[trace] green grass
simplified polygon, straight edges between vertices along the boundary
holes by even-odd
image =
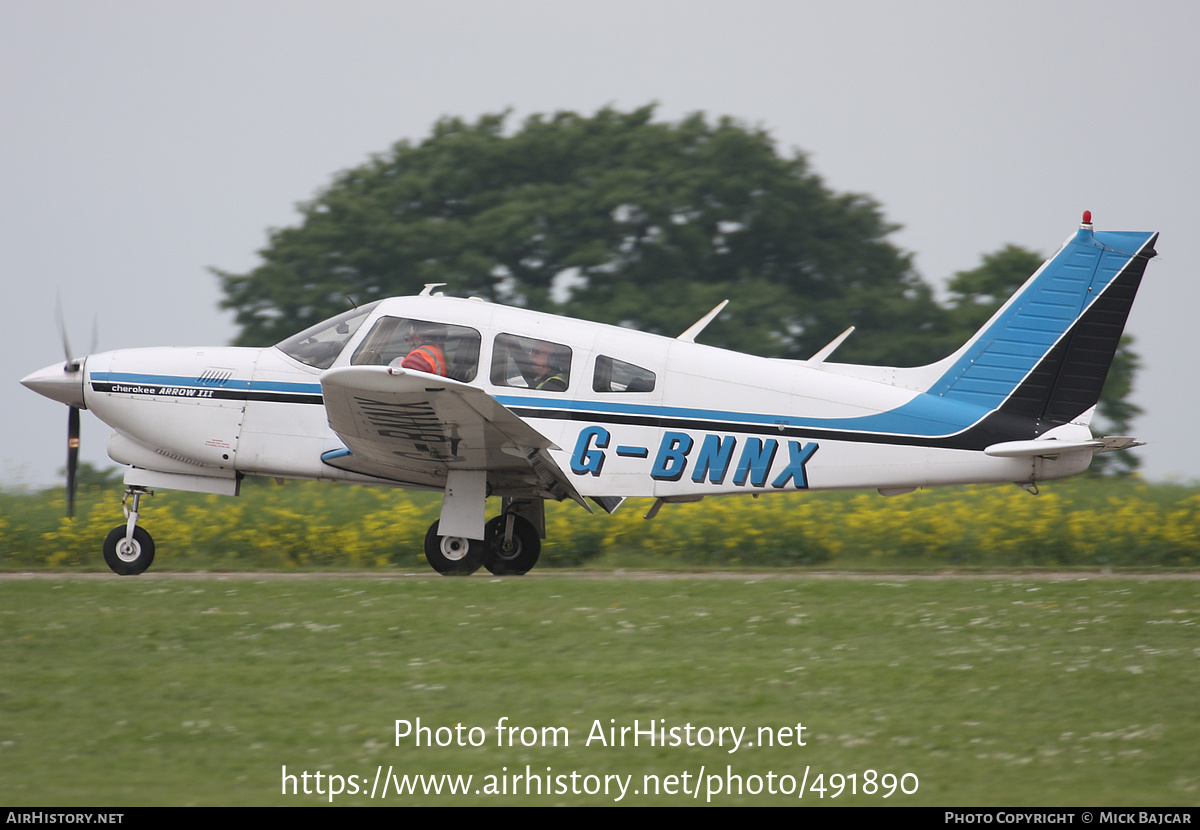
[[[933,579],[804,576],[623,578],[547,572],[521,579],[385,577],[45,577],[0,581],[0,801],[12,805],[73,806],[322,804],[327,796],[282,795],[282,770],[373,778],[376,772],[473,775],[473,791],[490,775],[534,774],[633,775],[626,804],[695,804],[688,794],[633,795],[646,775],[721,774],[729,767],[751,787],[756,775],[825,776],[826,798],[808,790],[800,804],[1194,806],[1200,799],[1195,691],[1200,685],[1200,581],[1185,579],[988,577]],[[610,725],[663,720],[666,727],[746,727],[746,741],[760,729],[805,726],[803,747],[673,747],[584,745],[593,724]],[[609,804],[605,794],[524,796],[524,781],[518,795],[412,796],[373,802],[364,795],[341,795],[333,804]],[[483,747],[416,747],[409,738],[396,745],[394,721],[419,719],[425,727],[481,727],[488,741]],[[854,774],[860,791],[867,770],[918,777],[916,795],[831,795],[829,776]],[[495,725],[502,716],[515,727],[566,727],[570,746],[497,747]],[[714,803],[794,804],[795,795],[716,795]]]

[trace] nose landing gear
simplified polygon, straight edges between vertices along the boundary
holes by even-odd
[[[122,575],[137,575],[149,568],[154,559],[155,549],[153,540],[148,532],[137,525],[141,495],[154,495],[151,491],[141,487],[131,486],[126,491],[122,504],[127,520],[126,524],[114,528],[108,535],[104,543],[103,550],[106,563],[115,574]]]

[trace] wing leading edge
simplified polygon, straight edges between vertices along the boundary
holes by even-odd
[[[322,454],[323,462],[333,467],[409,485],[445,489],[451,471],[485,471],[490,494],[561,499],[571,498],[587,508],[585,501],[546,450],[557,449],[552,442],[482,390],[451,379],[395,368],[376,366],[353,366],[326,371],[320,382],[330,426],[347,447]]]

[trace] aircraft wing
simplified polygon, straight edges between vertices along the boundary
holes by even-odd
[[[330,426],[347,447],[322,454],[322,460],[330,466],[414,486],[443,489],[450,470],[486,470],[490,491],[498,495],[573,499],[588,507],[547,450],[557,448],[545,437],[481,389],[447,378],[393,367],[351,366],[327,371],[320,380]]]

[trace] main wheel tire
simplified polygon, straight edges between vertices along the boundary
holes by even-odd
[[[434,522],[428,530],[424,544],[426,559],[434,570],[443,575],[468,575],[475,572],[484,561],[483,542],[462,537],[445,537],[438,534],[439,522]]]
[[[115,574],[122,575],[138,575],[148,569],[154,560],[155,552],[154,543],[149,533],[139,526],[134,528],[131,541],[126,539],[127,529],[124,524],[113,529],[105,540],[103,550],[106,563]]]
[[[540,554],[541,541],[533,524],[520,516],[513,515],[513,530],[511,540],[507,545],[504,539],[508,517],[502,515],[489,521],[485,527],[485,537],[484,544],[485,552],[484,565],[493,575],[522,575],[532,569],[538,561]]]

